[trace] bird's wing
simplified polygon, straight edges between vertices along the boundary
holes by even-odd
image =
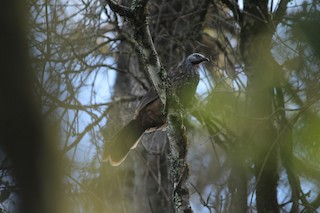
[[[140,103],[135,111],[133,119],[137,119],[136,118],[139,114],[141,110],[142,109],[152,102],[158,98],[159,98],[158,94],[154,88],[151,88],[142,98],[140,102]]]

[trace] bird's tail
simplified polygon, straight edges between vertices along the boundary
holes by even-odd
[[[105,161],[109,161],[112,166],[118,166],[124,161],[128,154],[130,150],[135,148],[139,141],[141,136],[145,130],[141,125],[139,121],[137,120],[132,120],[118,132],[115,138],[112,143],[108,146],[106,148],[103,159]]]

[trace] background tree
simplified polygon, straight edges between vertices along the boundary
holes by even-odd
[[[319,106],[319,41],[318,37],[319,23],[319,1],[238,1],[183,1],[151,0],[147,2],[147,21],[154,46],[163,67],[167,70],[174,68],[190,52],[201,52],[212,59],[201,72],[202,79],[194,108],[188,111],[183,121],[188,135],[188,162],[190,171],[187,183],[190,194],[190,201],[193,212],[316,212],[320,206],[319,185]],[[140,99],[153,84],[146,68],[147,62],[143,60],[136,45],[139,40],[135,35],[139,27],[132,24],[124,14],[114,13],[106,1],[58,1],[28,1],[28,3],[30,31],[28,38],[30,63],[36,77],[29,83],[34,86],[31,93],[23,95],[29,87],[16,86],[20,81],[17,76],[4,75],[2,85],[10,92],[19,90],[14,97],[34,97],[41,105],[42,117],[48,125],[53,138],[57,138],[59,148],[63,161],[64,180],[63,184],[64,202],[59,204],[67,212],[174,212],[172,197],[173,186],[170,179],[169,149],[165,132],[147,133],[136,150],[132,151],[125,162],[118,168],[101,162],[104,143],[110,142],[115,133],[130,120]],[[2,149],[8,158],[2,158],[1,177],[1,210],[5,212],[13,209],[23,185],[18,185],[11,177],[17,177],[11,170],[16,154],[11,154],[3,144]],[[7,48],[6,53],[12,60],[4,60],[0,68],[7,70],[17,52],[22,52],[2,39]],[[33,115],[25,107],[20,111],[11,105],[7,95],[4,99],[16,119],[22,121],[23,115]],[[36,176],[28,176],[35,182],[48,174],[45,169]],[[130,7],[135,1],[115,1],[120,5]],[[39,171],[37,165],[30,164],[33,171]],[[31,141],[25,149],[34,147]],[[48,162],[42,157],[36,162]],[[34,118],[35,126],[42,126]],[[4,118],[8,115],[7,110],[3,110]],[[44,200],[56,198],[43,196]],[[27,105],[23,100],[19,106]],[[33,189],[24,188],[29,193]],[[27,72],[23,76],[32,76]],[[57,180],[58,176],[49,176]]]
[[[2,5],[0,19],[2,30],[0,38],[1,47],[1,58],[0,62],[1,74],[1,98],[2,102],[1,106],[0,121],[1,126],[0,135],[0,157],[1,161],[0,176],[0,212],[18,212],[31,213],[42,212],[51,213],[60,211],[59,195],[61,180],[59,165],[59,158],[56,154],[57,148],[53,131],[51,132],[52,136],[51,140],[44,126],[44,122],[41,116],[41,106],[37,98],[33,95],[35,88],[36,77],[31,68],[28,52],[27,34],[28,36],[27,8],[25,2],[15,1],[6,2]]]

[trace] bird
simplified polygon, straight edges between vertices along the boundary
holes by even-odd
[[[103,157],[103,161],[109,161],[112,166],[118,166],[125,160],[130,150],[135,148],[139,142],[144,132],[151,129],[156,129],[165,125],[166,121],[166,117],[163,111],[165,107],[160,98],[156,90],[152,87],[142,98],[139,105],[136,109],[132,120],[122,128],[120,130],[115,136],[111,143],[106,146]],[[209,61],[209,59],[200,53],[193,53],[184,59],[177,69],[171,70],[168,73],[168,78],[169,84],[179,100],[180,105],[184,109],[189,108],[193,102],[198,84],[200,80],[199,69],[198,71],[199,66],[202,62]]]

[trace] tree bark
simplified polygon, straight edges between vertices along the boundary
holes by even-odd
[[[186,131],[182,121],[183,121],[183,117],[181,113],[181,109],[179,109],[177,104],[173,102],[174,97],[169,95],[168,101],[168,114],[167,118],[168,122],[167,134],[169,139],[170,149],[169,160],[170,158],[170,173],[171,181],[173,185],[173,191],[171,195],[172,196],[174,208],[176,213],[189,213],[193,212],[190,205],[189,198],[189,191],[187,185],[187,181],[189,177],[189,169],[188,165],[186,161],[187,149],[187,140]]]

